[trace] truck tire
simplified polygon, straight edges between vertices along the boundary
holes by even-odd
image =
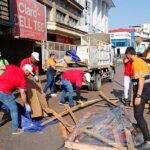
[[[95,79],[93,84],[94,86],[94,90],[96,91],[100,91],[101,90],[101,86],[102,82],[101,84],[101,78],[100,74],[96,74]]]

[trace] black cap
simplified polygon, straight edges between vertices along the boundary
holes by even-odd
[[[56,54],[52,53],[49,55],[50,57],[55,55]]]

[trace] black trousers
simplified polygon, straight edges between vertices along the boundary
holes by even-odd
[[[136,106],[135,103],[135,97],[133,102],[134,106],[134,116],[137,122],[138,127],[142,130],[141,131],[143,134],[145,142],[148,141],[150,141],[150,136],[147,124],[145,120],[143,115],[145,106],[145,104],[147,101],[148,100],[141,99],[141,104]]]

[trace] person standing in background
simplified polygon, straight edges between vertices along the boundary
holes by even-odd
[[[56,83],[54,81],[57,69],[56,70],[56,65],[55,54],[51,53],[53,54],[50,54],[50,56],[47,62],[47,64],[48,68],[46,73],[47,77],[47,82],[45,86],[43,91],[46,97],[46,93],[48,89],[49,88],[50,88],[51,96],[52,97],[56,97],[57,95],[55,92],[55,88],[53,87],[55,87],[54,83]]]
[[[39,70],[38,61],[40,61],[39,57],[39,53],[35,52],[32,52],[31,56],[22,60],[20,64],[20,68],[24,68],[22,67],[26,64],[30,64],[32,66],[34,74],[35,74],[34,77],[34,79],[37,83],[39,80]]]
[[[123,60],[124,66],[124,99],[123,100],[125,105],[128,106],[130,105],[131,91],[131,66],[132,64],[130,60],[129,62],[129,60],[126,56]]]
[[[149,72],[148,65],[145,61],[138,57],[134,48],[132,47],[128,47],[125,53],[127,57],[132,63],[131,70],[133,73],[133,80],[132,78],[133,86],[133,100],[134,112],[134,116],[137,122],[137,124],[141,131],[144,137],[144,143],[141,145],[137,147],[143,150],[149,150],[150,148],[150,136],[147,124],[144,118],[144,112],[145,104],[150,98],[150,77]]]

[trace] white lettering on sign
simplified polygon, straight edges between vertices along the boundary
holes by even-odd
[[[35,20],[34,21],[35,30],[39,31],[40,32],[44,32],[44,24]]]
[[[13,29],[13,34],[18,36],[28,38],[40,40],[44,40],[46,38],[45,34],[46,30],[45,25],[46,25],[45,18],[45,6],[39,3],[34,0],[15,0],[17,5],[14,5],[14,13],[15,11],[14,17],[15,25]]]
[[[23,15],[19,15],[15,14],[15,25],[19,25],[21,27],[28,29],[33,29],[39,32],[44,32],[45,30],[45,28],[44,23],[42,23],[36,20],[37,15],[38,16],[40,16],[40,15],[39,11],[38,13],[39,9],[40,8],[35,5],[34,4],[34,9],[33,9],[29,7],[25,4],[23,2],[19,2],[21,3],[18,3],[18,8],[19,12]],[[31,20],[31,18],[25,17],[24,14],[31,17],[34,17],[35,19]],[[32,21],[33,23],[30,22]]]
[[[34,6],[34,9],[30,8],[25,4],[22,2],[21,1],[18,5],[19,10],[20,12],[29,16],[37,18],[36,17],[40,14],[38,13],[39,7]]]

